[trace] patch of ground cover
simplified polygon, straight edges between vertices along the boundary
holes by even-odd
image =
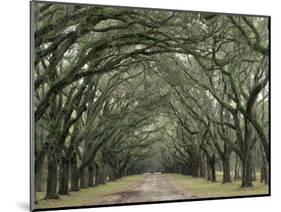
[[[190,192],[192,194],[192,198],[199,198],[218,197],[241,196],[252,195],[269,194],[269,186],[259,182],[259,175],[257,175],[257,180],[253,182],[254,187],[250,188],[241,188],[241,180],[235,180],[230,183],[222,184],[222,173],[217,173],[217,182],[209,182],[205,179],[201,178],[196,178],[179,174],[164,174],[164,176],[182,191]]]
[[[99,185],[95,187],[84,189],[82,189],[78,192],[70,192],[70,195],[66,195],[60,196],[60,198],[56,200],[45,200],[44,198],[45,192],[37,192],[38,204],[35,205],[36,208],[53,208],[62,207],[79,206],[92,205],[97,204],[104,201],[106,198],[110,198],[110,194],[112,194],[128,190],[143,180],[145,176],[141,175],[134,175],[132,176],[124,177],[115,181],[107,183],[103,185]]]

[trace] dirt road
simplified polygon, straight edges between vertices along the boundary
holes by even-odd
[[[161,174],[149,174],[145,176],[144,180],[128,191],[116,193],[112,195],[106,200],[101,203],[104,204],[112,204],[125,203],[144,202],[159,201],[172,200],[187,199],[191,198],[191,194],[181,192],[170,182]]]

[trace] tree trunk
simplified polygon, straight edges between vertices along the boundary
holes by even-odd
[[[256,173],[255,162],[253,162],[252,173],[252,181],[256,181]]]
[[[46,133],[42,127],[36,125],[35,132],[36,132],[35,135],[36,142],[35,143],[35,192],[42,192],[43,190],[43,179],[45,167],[45,157],[39,157],[38,154],[42,149],[44,145],[44,143],[46,139]]]
[[[257,160],[256,153],[257,155],[256,150],[256,144],[254,144],[252,152],[253,152],[252,163],[252,181],[256,181],[256,158]]]
[[[88,187],[87,182],[87,167],[83,167],[85,168],[82,168],[80,175],[80,188],[87,188]]]
[[[262,160],[261,163],[262,164],[261,167],[261,175],[260,180],[261,184],[263,181],[266,185],[267,183],[268,185],[269,177],[268,162],[266,157],[262,144],[260,149],[261,151]]]
[[[88,169],[88,187],[93,187],[94,185],[94,170],[93,166],[89,166]]]
[[[44,160],[40,160],[37,164],[38,164],[38,167],[36,167],[35,176],[35,191],[38,192],[42,192],[43,190],[43,175],[44,171],[43,173],[44,167]]]
[[[105,165],[104,168],[104,177],[103,175],[104,179],[105,184],[108,180],[109,172],[108,165]]]
[[[206,176],[206,164],[204,160],[202,160],[200,170],[200,177],[201,177],[205,178]]]
[[[268,167],[267,160],[263,160],[262,162],[261,171],[260,181],[261,183],[265,182],[263,183],[268,184]]]
[[[261,172],[260,177],[260,183],[263,183],[265,179],[265,176],[264,167],[262,164],[261,169],[260,174]]]
[[[109,180],[111,181],[115,181],[115,179],[114,172],[112,167],[110,167],[109,172]],[[130,172],[130,176],[132,173],[133,172]]]
[[[236,154],[235,160],[235,164],[234,175],[234,180],[241,179],[240,172],[240,167],[239,158]]]
[[[242,149],[242,185],[240,186],[245,187],[252,187],[253,185],[252,181],[253,161],[253,149],[254,145],[253,141],[254,141],[253,133],[253,129],[247,120],[245,120],[245,124],[244,143],[241,149]]]
[[[210,164],[208,162],[207,167],[207,181],[211,181],[212,179],[212,173]]]
[[[212,154],[211,158],[209,158],[209,160],[211,171],[211,178],[212,182],[216,182],[216,161],[215,154]]]
[[[264,173],[265,179],[264,177],[265,181],[264,179],[265,184],[268,184],[269,182],[269,177],[268,166],[266,163],[265,170],[265,175]],[[266,162],[267,162],[267,161],[266,160]]]
[[[215,164],[212,164],[211,167],[211,172],[212,176],[211,179],[212,177],[212,182],[216,182],[217,181],[216,178],[216,173]]]
[[[247,154],[244,154],[244,157],[242,161],[242,187],[251,187],[253,186],[252,179],[252,156],[250,151],[248,151]]]
[[[78,167],[77,162],[76,153],[74,153],[71,159],[71,191],[79,191],[79,184]]]
[[[200,161],[199,165],[200,163],[200,170],[199,168],[200,173],[199,176],[205,178],[206,176],[206,164],[204,158],[204,154],[202,153],[201,152],[200,157],[199,163]]]
[[[100,183],[99,175],[100,169],[97,165],[96,167],[95,178],[95,186],[99,185]]]
[[[49,155],[48,158],[48,167],[47,184],[46,199],[56,199],[59,197],[57,193],[57,183],[58,167],[57,160],[56,156],[52,155]]]
[[[60,166],[60,170],[59,185],[59,194],[61,195],[65,195],[69,194],[69,186],[68,188],[69,180],[69,160],[65,158],[63,158]]]
[[[230,159],[229,157],[225,157],[223,161],[222,160],[223,166],[223,182],[221,183],[227,183],[231,182],[230,166]]]

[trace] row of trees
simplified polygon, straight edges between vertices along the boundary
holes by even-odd
[[[161,101],[161,97],[157,96],[152,93],[144,93],[142,84],[135,86],[133,80],[142,78],[140,72],[134,75],[117,73],[111,76],[107,75],[97,78],[93,78],[87,82],[73,84],[64,92],[52,101],[52,106],[45,114],[43,119],[36,123],[36,150],[35,154],[36,158],[35,164],[36,184],[39,190],[41,190],[44,165],[47,160],[47,181],[46,198],[57,198],[59,193],[61,195],[69,193],[69,185],[71,191],[79,191],[79,188],[85,188],[103,183],[109,180],[114,180],[128,174],[137,172],[142,167],[137,167],[136,164],[139,160],[147,159],[148,151],[146,148],[156,142],[158,138],[153,135],[153,132],[159,131],[153,126],[147,127],[152,123],[155,116],[153,110]],[[122,92],[126,89],[126,93]],[[141,101],[145,98],[145,102]]]
[[[203,176],[204,164],[207,170],[211,170],[211,177],[215,182],[215,166],[220,159],[223,167],[224,182],[230,182],[230,168],[231,154],[235,153],[242,164],[242,187],[252,186],[253,159],[253,154],[258,148],[262,157],[263,176],[267,183],[269,155],[268,128],[268,34],[266,18],[219,16],[211,14],[170,12],[165,11],[110,8],[74,5],[64,5],[48,3],[33,3],[34,15],[34,50],[35,54],[33,72],[34,77],[35,167],[36,191],[46,191],[46,199],[55,198],[83,188],[91,187],[127,175],[141,173],[150,167],[150,163],[161,157],[162,171],[170,171]]]
[[[209,24],[213,27],[213,22],[217,25],[210,40],[204,41],[204,46],[209,46],[209,49],[203,48],[204,59],[200,59],[197,55],[178,56],[165,58],[168,63],[158,63],[158,69],[161,69],[163,76],[170,85],[172,93],[167,101],[167,112],[175,119],[174,128],[167,136],[173,141],[167,145],[170,150],[170,155],[173,159],[170,169],[192,174],[192,176],[200,176],[205,177],[209,180],[216,181],[216,164],[221,164],[223,172],[223,183],[231,182],[231,171],[230,164],[233,152],[237,159],[234,168],[236,178],[241,173],[237,169],[241,160],[242,187],[253,187],[252,181],[256,179],[256,168],[257,162],[261,170],[261,182],[268,183],[269,146],[268,138],[269,134],[268,103],[268,93],[269,67],[267,54],[254,48],[248,42],[266,42],[268,34],[266,28],[260,28],[261,26],[266,27],[267,22],[243,17],[237,20],[230,16],[226,20],[217,18]],[[255,41],[250,41],[248,35],[254,35]],[[227,27],[221,26],[227,22]],[[174,166],[180,162],[180,166]],[[190,167],[187,171],[185,167]]]

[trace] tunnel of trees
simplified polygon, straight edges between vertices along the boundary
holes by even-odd
[[[269,46],[268,18],[262,17],[219,15],[208,13],[192,13],[139,9],[34,3],[34,48],[33,75],[35,138],[35,191],[45,191],[47,199],[54,199],[82,188],[94,187],[127,175],[156,171],[178,173],[200,177],[215,182],[217,169],[223,172],[223,183],[228,183],[235,179],[241,179],[241,187],[253,187],[257,171],[261,173],[261,181],[267,184],[269,180],[268,171],[270,157],[269,150]]]

